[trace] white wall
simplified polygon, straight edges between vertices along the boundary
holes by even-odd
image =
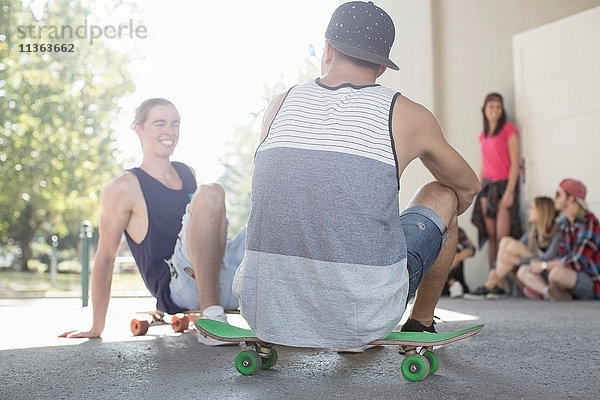
[[[408,97],[430,108],[439,119],[450,143],[459,150],[477,172],[480,168],[480,159],[477,136],[482,128],[481,106],[486,93],[493,91],[501,92],[504,96],[509,118],[514,119],[512,36],[518,33],[600,5],[600,0],[382,0],[374,2],[388,11],[394,20],[396,29],[396,40],[393,47],[391,57],[400,67],[400,71],[387,71],[380,82],[398,90]],[[468,260],[466,266],[467,281],[472,288],[481,284],[487,276],[487,246]],[[403,189],[401,200],[404,205],[420,184],[432,178],[416,161],[407,170],[403,178]],[[472,240],[476,241],[477,235],[470,221],[471,210],[458,219]]]
[[[600,6],[519,34],[514,36],[515,105],[517,121],[523,133],[521,140],[525,164],[526,189],[523,193],[523,203],[527,204],[537,195],[552,195],[561,179],[565,177],[573,177],[583,181],[588,188],[587,203],[595,214],[600,215],[600,164],[597,160],[600,150]]]

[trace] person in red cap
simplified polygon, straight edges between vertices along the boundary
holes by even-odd
[[[525,286],[524,293],[530,298],[547,300],[600,299],[600,224],[597,218],[590,210],[585,201],[587,190],[583,183],[574,179],[564,179],[560,183],[555,196],[555,207],[563,214],[559,223],[559,234],[560,240],[559,257],[548,261],[533,260],[529,265],[522,266],[518,271],[518,277]]]

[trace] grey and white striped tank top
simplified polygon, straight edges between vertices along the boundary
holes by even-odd
[[[252,205],[248,227],[245,258],[235,278],[234,291],[240,300],[242,314],[259,337],[270,342],[298,346],[321,347],[354,347],[384,336],[397,325],[405,308],[408,289],[405,242],[399,216],[399,186],[391,128],[391,111],[398,92],[378,85],[358,87],[347,84],[333,88],[312,80],[290,90],[275,117],[266,137],[257,150],[252,186]]]

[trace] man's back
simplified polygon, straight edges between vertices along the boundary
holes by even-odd
[[[260,145],[255,158],[251,208],[245,258],[235,277],[234,292],[240,300],[240,311],[259,338],[270,342],[298,346],[343,348],[360,346],[389,333],[401,319],[408,298],[424,281],[422,300],[412,309],[420,311],[416,319],[430,330],[435,305],[445,281],[456,243],[450,243],[451,252],[441,250],[451,230],[455,236],[457,215],[468,207],[478,187],[476,176],[465,161],[446,141],[434,116],[421,106],[374,82],[387,68],[398,68],[388,57],[394,37],[394,28],[390,16],[370,2],[349,2],[337,8],[328,26],[319,80],[304,84],[274,98],[265,112]],[[439,181],[424,185],[411,201],[412,208],[401,214],[398,199],[402,171],[414,158],[419,158]],[[410,264],[407,260],[407,239],[411,239]],[[429,269],[436,271],[423,277]]]
[[[275,342],[309,346],[346,347],[378,338],[398,323],[405,305],[407,294],[406,252],[399,217],[397,170],[389,127],[389,112],[396,96],[395,92],[381,86],[328,88],[316,81],[310,81],[289,92],[256,156],[252,195],[253,207],[249,224],[246,258],[238,281],[243,315],[261,338]],[[286,298],[287,305],[272,300]],[[353,338],[354,342],[340,341],[345,337]],[[263,284],[270,289],[265,291],[257,287]],[[314,309],[307,313],[307,303]]]

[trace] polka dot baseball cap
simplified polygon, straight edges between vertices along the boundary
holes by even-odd
[[[324,36],[332,46],[343,54],[359,59],[388,67],[395,70],[400,68],[388,58],[395,36],[395,28],[391,17],[383,10],[371,2],[353,1],[340,5],[334,12]]]

